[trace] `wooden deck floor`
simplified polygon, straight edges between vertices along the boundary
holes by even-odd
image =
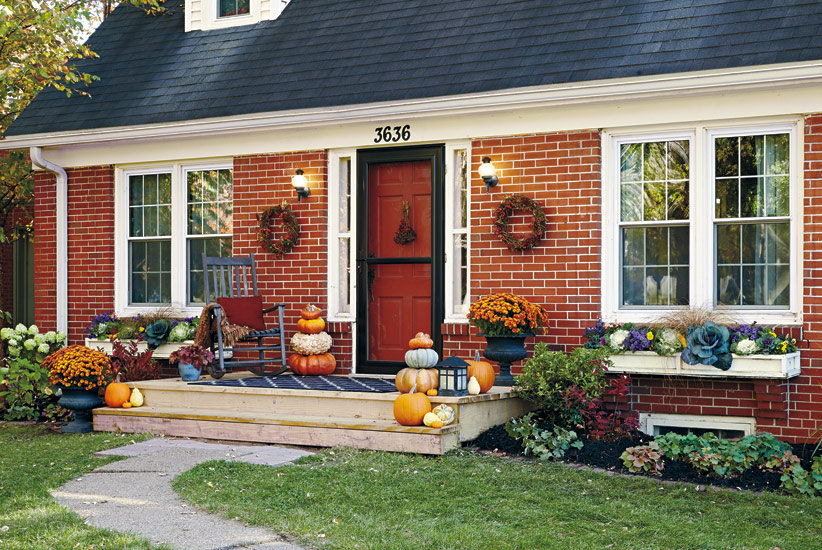
[[[237,441],[248,441],[324,447],[345,446],[377,450],[440,454],[459,446],[461,442],[472,440],[483,431],[529,411],[527,403],[511,395],[510,388],[494,387],[489,393],[476,396],[431,398],[433,406],[445,402],[456,411],[456,422],[440,429],[401,426],[393,419],[393,403],[399,393],[372,393],[216,386],[194,386],[177,379],[129,383],[133,387],[138,387],[145,397],[145,405],[139,408],[123,409],[100,408],[94,410],[94,430],[148,433]],[[228,375],[232,377],[252,376],[248,373]]]

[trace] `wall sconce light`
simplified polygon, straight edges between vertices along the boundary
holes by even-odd
[[[298,196],[298,202],[300,202],[303,197],[307,197],[311,195],[310,189],[308,186],[308,181],[307,177],[303,175],[304,173],[302,169],[296,169],[296,175],[293,176],[291,182]]]
[[[486,185],[486,192],[489,192],[491,187],[496,187],[499,181],[496,174],[496,170],[489,156],[482,157],[482,163],[478,170],[479,175],[481,176]]]

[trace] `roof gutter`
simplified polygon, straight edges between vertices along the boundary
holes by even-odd
[[[56,277],[56,327],[58,331],[68,334],[68,214],[67,210],[68,202],[68,195],[67,191],[68,179],[67,172],[63,167],[44,159],[41,147],[34,146],[28,151],[35,167],[47,170],[55,174],[56,178],[56,267],[55,271]]]
[[[822,59],[817,61],[623,78],[508,89],[479,93],[385,102],[259,113],[175,122],[8,136],[0,141],[0,149],[17,149],[34,146],[46,147],[138,139],[149,139],[220,132],[246,132],[252,130],[298,128],[335,124],[360,122],[366,120],[484,113],[516,109],[590,103],[618,102],[653,97],[681,96],[741,90],[771,89],[822,84]]]

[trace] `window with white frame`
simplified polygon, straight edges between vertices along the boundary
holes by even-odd
[[[448,184],[446,202],[447,213],[446,218],[446,309],[446,319],[465,321],[470,303],[469,282],[469,154],[468,148],[455,148],[447,161],[451,162],[446,171],[452,176],[447,179]]]
[[[626,142],[620,144],[620,211],[619,232],[621,244],[621,306],[662,306],[666,307],[687,305],[689,301],[689,158],[690,142],[686,139],[642,142]]]
[[[355,198],[354,180],[352,175],[356,164],[356,150],[336,150],[329,153],[329,237],[328,241],[329,251],[329,278],[328,282],[329,296],[329,319],[350,320],[354,319],[354,290],[355,280],[353,268],[354,262],[355,240],[354,202]]]
[[[203,253],[212,256],[230,256],[232,252],[233,210],[233,174],[231,165],[184,166],[178,165],[144,170],[139,169],[123,171],[118,187],[116,231],[118,235],[115,253],[117,298],[117,311],[126,314],[129,310],[155,306],[198,307],[205,303],[202,258]]]
[[[719,136],[713,138],[714,184],[716,208],[714,226],[714,239],[716,255],[715,303],[720,306],[788,308],[790,303],[790,134],[786,133]]]
[[[776,323],[795,323],[799,316],[798,213],[801,208],[801,187],[796,182],[798,151],[796,124],[775,123],[771,126],[740,128],[710,128],[698,126],[679,133],[675,131],[638,135],[604,135],[611,160],[604,164],[605,197],[603,219],[606,225],[603,264],[603,314],[605,318],[627,321],[653,320],[666,311],[688,306],[733,309],[740,320]]]

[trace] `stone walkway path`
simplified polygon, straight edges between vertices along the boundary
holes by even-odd
[[[201,463],[211,460],[241,461],[256,464],[281,465],[311,453],[295,449],[271,446],[235,446],[195,441],[158,438],[135,444],[98,453],[107,456],[126,456],[130,458],[106,465],[70,482],[52,493],[57,502],[75,511],[89,524],[97,527],[136,533],[154,543],[164,543],[178,549],[223,550],[246,548],[260,550],[302,550],[300,546],[284,541],[282,537],[266,529],[248,526],[238,521],[227,520],[188,506],[180,500],[171,487],[171,479]]]

